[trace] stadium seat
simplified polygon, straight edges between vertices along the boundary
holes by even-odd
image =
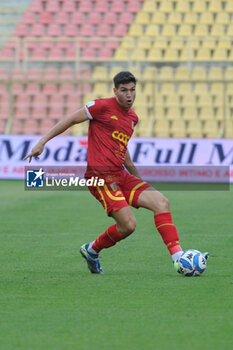
[[[201,83],[197,82],[196,83],[194,87],[194,91],[195,95],[209,94],[208,93],[208,83],[206,82]]]
[[[81,2],[80,3],[78,9],[79,12],[91,15],[92,14],[96,12],[93,12],[92,3],[89,1],[83,1]],[[89,18],[89,22],[91,22],[90,20],[90,16]]]
[[[209,12],[203,12],[200,17],[200,24],[205,25],[212,25],[214,23],[213,14]]]
[[[46,5],[46,11],[50,13],[55,14],[59,12],[61,10],[59,2],[55,0],[51,0],[47,2]]]
[[[98,27],[97,26],[96,36],[101,37],[110,37],[111,35],[111,29],[110,25],[109,25],[105,23],[100,23]]]
[[[69,23],[65,26],[63,35],[66,37],[77,37],[79,36],[79,32],[78,27],[76,24],[72,23]],[[83,33],[85,32],[81,33],[80,31],[80,36],[93,36],[91,35],[95,33],[90,32],[89,34],[89,32]],[[84,27],[84,31],[88,28]]]
[[[180,99],[179,95],[175,94],[174,95],[172,94],[173,95],[168,95],[166,99],[166,106],[167,108],[174,107],[178,107],[180,104]]]
[[[133,21],[133,14],[126,11],[122,13],[121,13],[118,25],[121,24],[131,25]]]
[[[171,106],[171,108],[168,104],[167,108],[168,108],[166,116],[168,120],[180,119],[181,115],[181,111],[179,107],[175,106]]]
[[[116,13],[112,12],[107,12],[104,17],[104,21],[106,24],[115,25],[119,22],[118,21]],[[123,23],[120,19],[119,23]],[[131,25],[132,20],[130,23]]]
[[[183,23],[183,25],[182,23],[179,27],[178,34],[179,37],[191,37],[192,35],[192,25]]]
[[[63,56],[63,53],[61,48],[54,46],[56,47],[53,47],[50,51],[48,58],[48,60],[52,61],[55,60],[55,61],[57,60],[61,60]]]
[[[106,13],[109,11],[108,3],[104,0],[99,0],[96,2],[95,11],[95,12]]]
[[[212,120],[214,118],[214,114],[213,107],[211,106],[204,106],[201,108],[200,115],[200,120]]]
[[[42,12],[41,12],[39,17],[37,21],[37,22],[45,25],[49,25],[52,21],[52,18],[50,13],[45,11],[44,11]]]
[[[187,24],[195,26],[198,22],[197,16],[196,14],[192,12],[186,11],[183,22],[185,24]],[[180,6],[178,6],[181,2],[180,0],[177,5],[178,8]],[[180,12],[182,12],[181,10],[183,9],[180,9]],[[185,2],[186,4],[186,1]]]
[[[52,23],[48,26],[47,35],[50,37],[58,37],[62,36],[61,26],[57,23]]]
[[[156,120],[155,127],[155,136],[159,138],[162,137],[168,137],[169,135],[169,124],[168,120],[164,120],[160,119],[158,120]]]
[[[165,37],[174,37],[176,34],[175,26],[171,24],[164,24],[161,35]]]
[[[189,81],[190,79],[190,70],[185,66],[179,65],[175,71],[175,80],[184,81]]]
[[[39,23],[35,23],[32,27],[30,34],[30,36],[37,37],[41,37],[46,36],[45,30],[45,26],[43,24]]]
[[[0,118],[0,134],[4,134],[5,128],[5,121]]]
[[[58,80],[59,77],[57,68],[53,66],[49,66],[45,69],[44,73],[43,78],[45,81]]]
[[[206,67],[200,66],[195,66],[191,74],[191,78],[193,81],[197,80],[206,81],[207,79],[207,72],[205,68]]]
[[[198,115],[197,110],[197,108],[193,106],[186,106],[185,108],[184,106],[183,116],[182,116],[185,121],[194,120],[196,120]]]
[[[210,106],[208,107],[212,106],[212,99],[210,94],[202,94],[198,96],[198,100],[197,103],[199,107],[208,106]]]
[[[21,23],[28,25],[30,25],[34,24],[36,20],[35,13],[28,11],[26,11],[23,16],[22,21],[21,19]]]
[[[164,60],[169,61],[178,61],[178,50],[176,48],[168,47],[165,52],[164,59]]]
[[[94,30],[94,26],[89,23],[84,23],[86,24],[83,24],[80,30],[80,36],[83,37],[91,37],[95,36]]]
[[[48,115],[49,119],[53,120],[53,121],[57,122],[63,119],[64,117],[64,115],[63,104],[51,104],[50,110]]]
[[[205,1],[201,0],[196,0],[195,2],[194,0],[192,11],[196,13],[205,13],[207,9],[207,5]]]
[[[209,3],[208,11],[209,11],[214,14],[220,13],[223,10],[221,1],[219,0],[211,0]]]
[[[25,37],[29,36],[29,32],[28,25],[24,23],[19,23],[16,28],[15,31],[15,33],[14,33],[16,37]]]
[[[118,14],[123,13],[125,10],[125,6],[123,1],[119,0],[117,1],[113,1],[112,4],[111,8],[111,12]]]
[[[212,81],[222,81],[223,79],[223,70],[222,68],[217,66],[212,66],[214,67],[211,67],[209,72],[208,75],[208,79]]]
[[[157,11],[153,14],[153,16],[151,20],[151,24],[162,25],[164,25],[166,21],[165,14],[165,13]]]
[[[128,33],[129,36],[134,37],[142,37],[144,32],[143,27],[143,25],[135,23],[133,23],[130,27]]]
[[[59,24],[60,25],[66,25],[70,22],[69,19],[68,14],[64,12],[60,11],[56,13],[55,19],[55,23]]]
[[[182,83],[181,81],[178,86],[178,95],[182,96],[186,95],[190,95],[192,92],[192,84],[187,82]]]
[[[205,121],[203,129],[204,136],[208,138],[218,138],[220,134],[220,130],[218,128],[218,122],[215,120],[207,120],[209,121]]]
[[[137,14],[141,9],[141,5],[137,0],[136,2],[133,0],[129,0],[128,2],[127,11],[133,14]]]
[[[210,35],[211,33],[211,36],[216,37],[223,37],[225,36],[225,32],[224,25],[222,24],[216,24],[216,23],[212,25],[211,31]]]
[[[152,13],[156,12],[156,10],[157,10],[155,1],[151,0],[147,0],[149,1],[145,1],[143,4],[142,10],[147,13],[153,14]]]
[[[88,24],[89,23],[94,25],[98,25],[102,23],[101,14],[97,12],[89,12]],[[106,24],[105,20],[104,23]],[[85,3],[88,4],[88,3],[89,2]]]
[[[44,105],[33,105],[32,113],[31,114],[31,118],[34,120],[41,120],[46,118],[47,117],[46,106]]]
[[[173,83],[163,83],[161,87],[160,93],[164,96],[173,95],[175,94],[175,87]]]
[[[150,22],[150,15],[146,12],[141,11],[136,14],[135,23],[141,24],[144,25],[148,25]]]
[[[146,28],[145,35],[146,36],[153,38],[157,37],[159,33],[159,27],[155,24],[148,24]],[[145,40],[145,38],[142,39]]]
[[[209,61],[211,57],[211,53],[209,48],[203,47],[205,48],[201,47],[198,51],[197,55],[196,60],[201,61]]]
[[[38,0],[34,0],[36,1],[32,1],[30,4],[29,9],[31,12],[39,14],[39,13],[43,12],[44,9],[43,8],[42,1]]]
[[[226,48],[218,47],[217,47],[214,52],[213,56],[213,60],[216,61],[220,61],[220,62],[228,60],[227,48],[226,50]]]
[[[164,0],[160,2],[159,12],[160,11],[168,14],[169,13],[173,12],[173,9],[172,2],[168,0]]]
[[[54,125],[54,121],[50,119],[43,119],[41,122],[41,123],[40,127],[38,131],[40,134],[44,134],[48,132]]]
[[[165,67],[161,67],[160,74],[159,73],[159,78],[160,80],[169,81],[173,81],[174,77],[174,75],[173,68],[170,66],[163,66]]]
[[[233,82],[233,66],[227,66],[225,71],[224,78],[226,80],[232,80]]]
[[[181,13],[177,12],[171,12],[171,13],[168,20],[170,24],[179,25],[180,25],[182,21],[182,17]]]
[[[86,23],[85,19],[85,15],[84,17],[83,13],[79,12],[74,12],[72,15],[70,23],[78,25],[82,25]]]
[[[42,90],[45,95],[50,96],[56,94],[57,94],[58,90],[57,84],[51,83],[46,83],[43,85],[43,89]]]
[[[189,107],[187,106],[194,107],[196,104],[196,96],[193,94],[185,94],[187,95],[182,95],[181,104],[182,107]]]
[[[71,1],[69,0],[67,0],[63,2],[62,10],[63,12],[72,13],[76,12],[75,2],[71,0]]]
[[[202,138],[202,124],[200,120],[194,119],[196,120],[191,120],[188,122],[188,126],[187,131],[188,137],[195,138]]]
[[[124,23],[120,23],[114,27],[112,34],[113,37],[124,37],[127,33],[127,25]]]
[[[179,138],[184,138],[186,135],[185,121],[181,119],[177,120],[173,120],[172,123],[170,131],[171,131],[172,137]]]
[[[215,23],[218,24],[228,25],[230,22],[229,14],[228,13],[224,11],[225,12],[219,12],[216,14],[216,18]]]
[[[147,56],[148,61],[153,62],[162,61],[162,50],[159,48],[154,47],[149,51],[148,58]]]
[[[14,119],[22,120],[26,120],[28,118],[29,112],[29,105],[20,105],[16,107],[15,106]]]

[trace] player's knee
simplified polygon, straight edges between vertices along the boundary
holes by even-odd
[[[155,213],[159,213],[166,212],[170,211],[170,203],[168,199],[164,196],[161,196],[159,203],[157,205],[157,209],[156,207]]]
[[[121,228],[120,232],[123,237],[127,237],[128,236],[134,232],[136,227],[136,219],[134,218],[129,218],[124,224]]]

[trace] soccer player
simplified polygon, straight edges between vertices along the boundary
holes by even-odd
[[[79,251],[86,260],[89,270],[93,273],[104,273],[99,261],[99,254],[101,250],[110,248],[133,233],[136,227],[136,220],[129,206],[137,208],[143,207],[153,212],[155,225],[173,260],[176,271],[180,272],[177,261],[183,252],[179,242],[179,237],[170,212],[168,199],[161,193],[142,180],[130,157],[127,147],[128,142],[138,121],[138,117],[132,108],[136,95],[136,78],[129,71],[121,71],[114,78],[114,90],[115,97],[93,100],[84,107],[64,119],[57,124],[42,138],[25,158],[31,162],[32,157],[37,158],[43,151],[45,144],[50,140],[75,124],[81,123],[89,120],[87,166],[85,177],[99,176],[105,180],[104,187],[96,186],[89,187],[90,192],[102,205],[107,214],[115,220],[115,224],[109,227],[92,242],[83,244]]]

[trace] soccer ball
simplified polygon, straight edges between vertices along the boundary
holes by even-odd
[[[183,253],[178,261],[179,268],[181,273],[184,275],[189,277],[194,276],[200,276],[205,270],[207,266],[207,262],[206,259],[203,254],[199,251],[194,249],[189,249],[191,250],[188,250]]]

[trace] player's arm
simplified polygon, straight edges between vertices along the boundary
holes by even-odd
[[[78,124],[88,120],[88,117],[84,108],[82,108],[75,112],[69,116],[63,119],[59,122],[51,129],[50,129],[46,135],[42,137],[32,150],[30,154],[25,157],[24,159],[25,161],[28,157],[30,163],[32,159],[32,157],[39,158],[38,156],[43,152],[45,144],[50,140],[56,136],[62,133],[69,128],[76,124]]]
[[[125,158],[124,165],[131,175],[132,175],[136,177],[141,179],[141,176],[140,176],[138,171],[131,159],[130,155],[128,151],[128,149],[127,149]]]

